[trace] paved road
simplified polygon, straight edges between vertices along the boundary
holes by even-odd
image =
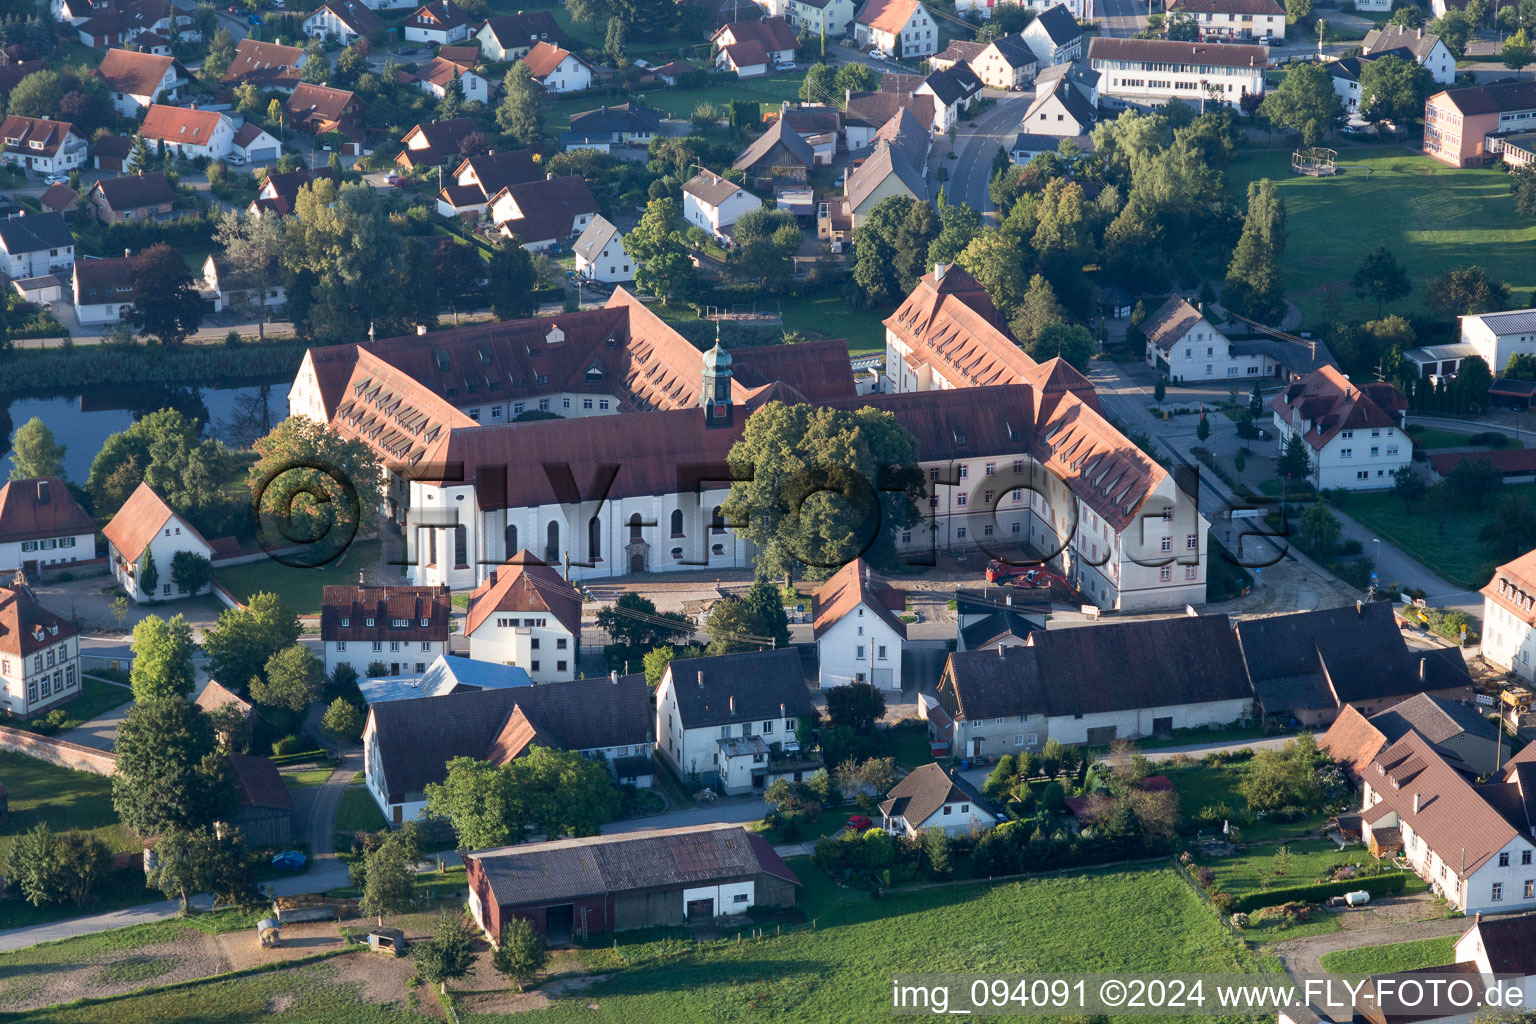
[[[1020,131],[1021,120],[1033,99],[1034,93],[1002,93],[989,90],[987,94],[997,98],[998,102],[973,122],[960,124],[954,145],[944,136],[939,136],[934,145],[934,164],[948,168],[950,179],[944,185],[947,201],[968,206],[982,214],[984,222],[991,223],[996,219],[988,188],[991,178],[992,162],[999,146],[1007,149]],[[952,151],[958,155],[951,161],[946,155]]]
[[[132,706],[131,690],[111,681],[100,679],[92,679],[98,685],[120,688],[126,702],[103,713],[58,737],[59,739],[106,751],[113,750],[118,727]]]

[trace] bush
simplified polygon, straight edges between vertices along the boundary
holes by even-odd
[[[1212,894],[1211,899],[1212,905],[1221,913],[1225,915],[1230,915],[1234,910],[1236,901],[1232,894],[1224,892],[1219,892]]]
[[[1396,873],[1301,886],[1279,888],[1245,894],[1235,901],[1234,909],[1247,912],[1293,902],[1322,903],[1329,897],[1362,890],[1370,892],[1373,897],[1401,893],[1407,884],[1408,873]]]
[[[296,735],[286,735],[273,742],[272,747],[273,754],[280,756],[289,754],[298,750],[300,745],[300,738]]]

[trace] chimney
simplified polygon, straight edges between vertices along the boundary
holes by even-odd
[[[363,570],[359,570],[358,577],[358,589],[361,590],[365,589],[365,582]]]
[[[1413,796],[1413,813],[1418,814],[1420,810],[1420,794],[1416,792]]]
[[[936,284],[942,282],[946,269],[946,265],[941,262],[934,263],[934,276]]]
[[[123,252],[124,259],[125,258],[131,257],[133,251],[129,248],[125,248]]]
[[[546,180],[553,180],[554,176],[553,172],[546,172]]]
[[[1001,661],[1005,659],[1005,645],[1000,643],[997,649],[998,655]]]
[[[728,699],[729,712],[734,715],[736,712],[736,700],[734,694],[731,694]]]
[[[611,682],[613,685],[617,685],[619,681],[619,674],[617,670],[611,670]]]
[[[1421,683],[1425,681],[1426,677],[1426,665],[1427,659],[1421,657],[1419,664],[1419,676]]]
[[[497,580],[497,569],[490,569],[488,576],[488,581],[493,587]]]
[[[423,324],[417,324],[416,333],[419,336],[425,336],[428,332],[427,325]]]
[[[780,716],[781,720],[786,717],[786,706],[782,701],[779,706]]]
[[[704,674],[702,670],[696,672],[697,685],[700,689],[704,687]]]
[[[1011,607],[1013,603],[1013,596],[1010,592],[1010,594],[1005,595],[1005,605]]]
[[[48,505],[50,502],[49,481],[40,479],[37,483],[37,505]]]
[[[1364,601],[1357,600],[1355,604],[1357,615],[1362,618],[1364,617]]]

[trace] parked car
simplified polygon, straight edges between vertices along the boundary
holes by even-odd
[[[47,176],[45,180],[47,185],[51,186],[53,185],[66,184],[68,180],[67,174],[55,173]]]
[[[848,831],[853,832],[861,833],[868,830],[873,827],[873,822],[870,817],[863,815],[854,815],[848,820],[845,827]]]
[[[264,19],[260,16],[254,13],[247,16],[248,24],[254,27],[261,27],[264,23]]]
[[[878,47],[875,47],[870,50],[868,54],[871,59],[878,60],[885,60],[886,56],[883,50]]]
[[[775,70],[779,72],[792,72],[796,70],[796,65],[794,61],[778,61],[775,65]]]
[[[417,53],[417,49],[412,46],[403,46],[396,52],[400,55],[413,55]]]
[[[240,166],[244,165],[246,161],[244,156],[233,153],[224,159],[228,165],[235,166]]]

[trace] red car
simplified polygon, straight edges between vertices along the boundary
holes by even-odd
[[[859,833],[868,830],[873,826],[873,822],[870,817],[862,815],[857,815],[850,818],[845,826],[848,831]]]

